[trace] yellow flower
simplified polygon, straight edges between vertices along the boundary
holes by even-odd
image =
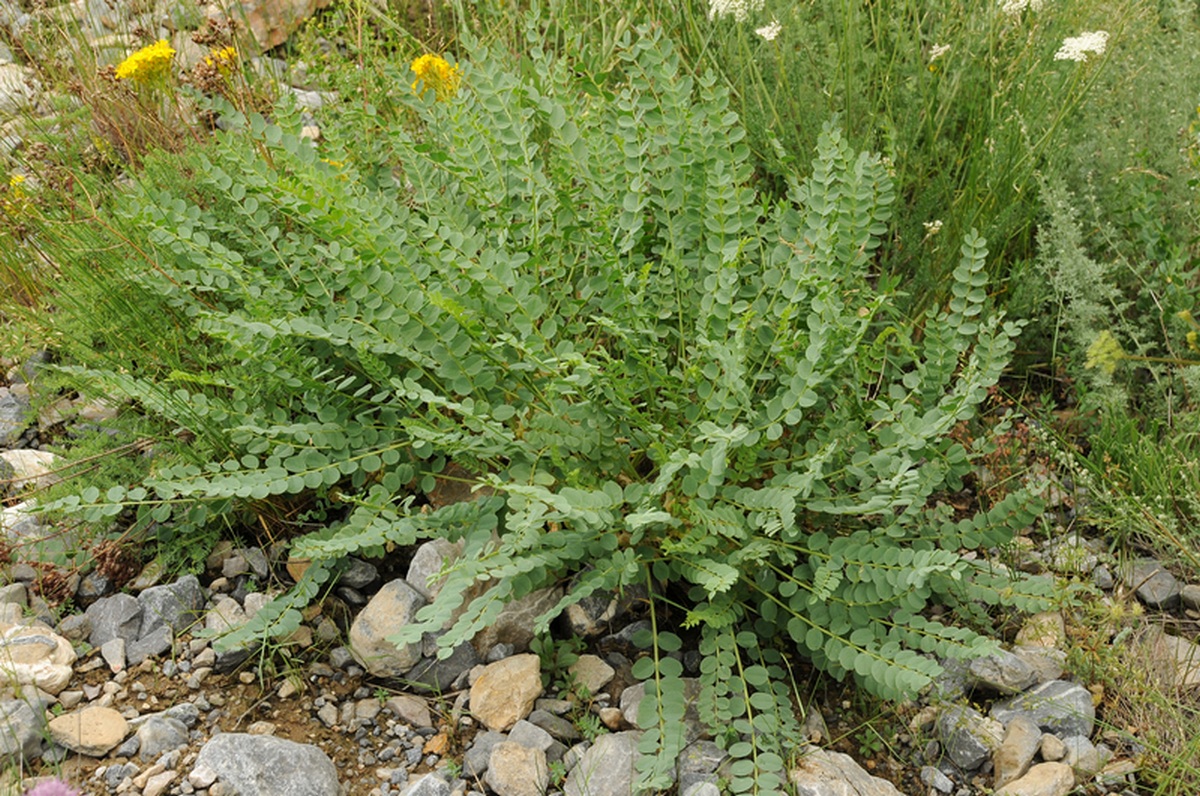
[[[1120,344],[1110,331],[1105,330],[1099,334],[1095,340],[1088,348],[1086,357],[1085,368],[1097,368],[1110,375],[1114,372],[1118,362],[1127,357]]]
[[[429,89],[435,90],[436,100],[447,101],[457,93],[461,80],[460,71],[440,56],[425,54],[412,61],[411,69],[417,78],[412,85],[413,90],[423,97]]]
[[[237,56],[237,50],[232,46],[227,46],[219,50],[215,50],[205,57],[204,62],[209,66],[216,66],[219,70],[224,71],[232,67],[236,60]]]
[[[156,76],[163,74],[169,66],[170,62],[176,52],[165,39],[141,49],[127,57],[116,69],[116,78],[121,79],[130,79],[140,82],[145,82]]]
[[[25,210],[28,204],[27,197],[21,185],[27,180],[23,175],[16,174],[11,176],[8,182],[7,190],[0,193],[0,209],[6,214],[11,216],[19,214]]]

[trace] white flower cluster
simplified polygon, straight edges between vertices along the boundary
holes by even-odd
[[[1045,4],[1045,0],[1001,0],[1001,9],[1003,13],[1012,16],[1018,15],[1027,8],[1033,11],[1039,11]]]
[[[778,36],[782,29],[781,23],[777,19],[773,19],[769,25],[756,29],[756,34],[768,42],[772,41]]]
[[[1055,60],[1068,60],[1078,62],[1086,61],[1090,54],[1102,55],[1106,49],[1109,33],[1101,30],[1085,32],[1077,37],[1071,37],[1064,39],[1062,47],[1057,51],[1054,57]]]
[[[750,12],[762,10],[765,0],[710,0],[708,19],[723,18],[731,15],[740,23],[746,20]]]
[[[951,45],[934,45],[930,51],[929,60],[931,63],[937,60],[951,50]]]

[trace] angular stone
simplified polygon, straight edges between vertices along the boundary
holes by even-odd
[[[1066,654],[1063,650],[1043,647],[1014,647],[1011,652],[1031,668],[1035,676],[1035,685],[1053,680],[1060,679],[1065,671]]]
[[[476,734],[471,746],[465,752],[463,760],[463,774],[467,777],[480,777],[487,771],[492,751],[497,744],[506,741],[506,736],[502,733],[485,731]]]
[[[688,745],[680,755],[676,763],[676,775],[679,792],[685,792],[700,783],[718,784],[718,769],[727,758],[727,753],[712,741],[700,740]]]
[[[1156,560],[1147,558],[1142,558],[1123,568],[1121,573],[1122,579],[1127,587],[1133,589],[1140,600],[1150,607],[1169,610],[1180,602],[1181,587],[1177,579]]]
[[[439,538],[425,542],[418,547],[411,560],[405,579],[408,584],[426,599],[432,601],[440,591],[446,579],[441,575],[446,566],[461,557],[462,544]]]
[[[142,620],[142,607],[136,598],[128,594],[120,593],[96,601],[87,608],[86,613],[91,625],[90,643],[95,647],[99,647],[113,638],[122,638],[128,644],[137,640]]]
[[[399,648],[387,639],[412,622],[417,611],[426,604],[425,599],[404,580],[396,579],[383,586],[354,620],[349,633],[349,646],[354,656],[372,676],[398,678],[414,667],[421,658],[421,646],[419,642]]]
[[[139,758],[145,761],[156,761],[163,753],[188,745],[188,728],[181,720],[160,716],[154,716],[139,726],[136,733],[139,740]]]
[[[11,392],[8,387],[0,387],[0,446],[8,447],[17,442],[29,422],[30,405],[28,400]],[[0,111],[13,111],[18,107],[9,100],[10,96],[24,95],[26,71],[23,67],[15,64],[0,65]]]
[[[77,711],[56,717],[49,722],[48,727],[51,739],[59,745],[78,753],[93,757],[102,757],[122,742],[128,733],[129,725],[125,718],[115,710],[107,707],[90,706]]]
[[[995,796],[1065,796],[1074,788],[1075,778],[1070,767],[1061,763],[1051,762],[1036,765],[1030,768],[1029,772],[1019,779],[996,791]]]
[[[1062,762],[1071,767],[1078,781],[1087,781],[1096,775],[1107,761],[1101,759],[1101,754],[1097,747],[1093,745],[1089,739],[1079,736],[1070,736],[1062,739],[1066,752]]]
[[[549,771],[545,753],[542,749],[532,748],[510,741],[497,743],[491,753],[485,779],[488,785],[497,796],[542,796],[549,784]]]
[[[47,629],[29,626],[0,623],[0,678],[11,684],[34,686],[50,694],[57,694],[65,688],[73,673],[72,666],[76,659],[76,655],[69,641]]]
[[[43,739],[45,735],[45,722],[25,700],[0,700],[0,764],[32,759],[40,754]]]
[[[101,655],[113,673],[119,673],[125,669],[126,661],[126,643],[124,639],[117,637],[106,642],[100,647]]]
[[[542,709],[534,709],[527,718],[529,722],[547,732],[557,740],[565,742],[576,742],[582,737],[575,725],[559,716]],[[539,700],[536,704],[540,704],[544,700]]]
[[[981,685],[1004,694],[1014,694],[1022,692],[1036,682],[1036,673],[1027,663],[1012,653],[1002,649],[989,655],[971,660],[968,667],[969,674],[976,685]]]
[[[789,774],[789,780],[795,786],[797,796],[846,796],[850,794],[857,796],[903,796],[891,782],[872,776],[847,755],[809,746],[804,749],[796,767]]]
[[[1147,633],[1140,646],[1152,666],[1174,680],[1175,685],[1182,688],[1190,688],[1200,683],[1200,646],[1183,638],[1169,634],[1159,628],[1154,628]]]
[[[646,594],[643,587],[626,588],[621,594],[615,596],[610,593],[596,592],[567,607],[564,613],[565,622],[571,634],[585,638],[594,638],[612,630],[612,625],[622,618],[637,601],[645,599]]]
[[[433,726],[432,718],[427,704],[423,698],[406,694],[397,694],[388,698],[384,706],[401,720],[414,729],[428,728]]]
[[[563,796],[630,796],[636,775],[635,765],[638,758],[637,746],[640,732],[619,732],[599,736],[571,771],[563,787]]]
[[[1043,760],[1047,762],[1054,762],[1062,760],[1066,755],[1066,747],[1062,740],[1050,733],[1047,733],[1042,735],[1040,750]]]
[[[1195,610],[1200,609],[1200,585],[1194,584],[1187,584],[1182,587],[1180,596],[1184,607]]]
[[[1076,735],[1090,737],[1095,722],[1095,712],[1091,693],[1079,684],[1061,680],[1054,680],[1035,687],[1024,693],[993,705],[989,715],[1003,723],[1007,723],[1018,714],[1025,714],[1044,730],[1061,736]]]
[[[431,692],[441,693],[450,690],[453,684],[461,675],[480,663],[479,657],[473,645],[469,643],[464,643],[456,647],[447,659],[434,656],[422,658],[404,677],[405,681],[414,690],[422,693]]]
[[[1003,729],[997,722],[990,721],[977,711],[966,706],[952,706],[943,711],[937,721],[938,733],[946,753],[954,764],[965,771],[972,771],[980,767],[1001,744]]]
[[[493,622],[477,634],[471,642],[482,656],[498,643],[510,644],[515,652],[526,652],[533,638],[533,627],[536,619],[554,607],[562,596],[562,588],[552,587],[533,592],[504,606]]]
[[[576,684],[586,689],[589,694],[596,695],[615,677],[615,670],[602,659],[595,655],[586,654],[579,656],[577,661],[568,668],[568,672],[573,676]]]
[[[193,767],[213,772],[228,793],[236,793],[240,796],[338,796],[340,789],[336,768],[327,755],[315,746],[266,735],[252,735],[245,733],[223,733],[215,736],[203,746]]]
[[[378,570],[373,564],[355,557],[349,557],[347,561],[346,569],[339,575],[338,585],[358,589],[363,589],[369,586],[378,579]]]
[[[7,488],[10,493],[16,493],[28,488],[44,489],[62,480],[54,471],[59,464],[59,457],[50,452],[30,449],[0,450],[0,460],[10,467],[4,468],[6,484],[0,484],[0,492]]]
[[[1028,770],[1042,741],[1042,731],[1028,716],[1018,715],[1011,720],[1006,728],[1002,743],[993,756],[994,776],[994,787],[999,788],[1022,777]]]
[[[449,783],[435,773],[429,773],[410,783],[400,792],[400,796],[450,796],[451,790]]]
[[[126,655],[129,665],[137,665],[147,658],[160,655],[170,650],[172,645],[172,631],[167,625],[160,625],[149,634],[141,637],[136,641],[126,646]]]
[[[926,765],[921,768],[919,775],[922,782],[924,784],[936,792],[943,793],[950,793],[954,788],[953,782],[941,771],[935,767]]]
[[[520,654],[487,666],[470,688],[470,708],[473,715],[492,731],[506,731],[531,712],[535,701],[543,692],[538,655]]]
[[[176,633],[185,629],[197,620],[204,604],[204,593],[195,575],[186,575],[173,583],[144,589],[137,599],[142,608],[142,622],[139,632],[139,638],[147,637],[160,627],[166,626]]]
[[[707,732],[699,717],[698,699],[700,692],[700,681],[695,678],[681,678],[684,686],[685,712],[683,719],[685,727],[685,736],[688,743],[704,736]],[[619,704],[624,719],[630,726],[649,729],[639,723],[640,708],[645,696],[645,683],[637,683],[624,689],[620,695]]]

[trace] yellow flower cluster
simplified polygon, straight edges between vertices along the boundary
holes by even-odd
[[[164,39],[143,48],[132,54],[116,67],[116,77],[119,79],[145,82],[165,72],[176,52]]]
[[[461,82],[461,76],[458,68],[450,65],[443,57],[427,54],[419,57],[412,62],[411,69],[417,78],[412,85],[413,90],[423,97],[428,90],[433,89],[437,100],[446,102],[456,94]]]
[[[0,194],[0,208],[6,215],[15,216],[24,211],[28,203],[27,198],[22,186],[26,179],[24,175],[12,175],[9,180],[7,190]]]
[[[232,67],[236,61],[237,57],[237,50],[232,46],[227,46],[219,50],[215,50],[205,57],[204,62],[209,66],[215,67],[222,71],[224,71]]]

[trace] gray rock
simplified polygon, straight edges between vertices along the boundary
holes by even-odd
[[[430,773],[410,783],[400,792],[400,796],[450,796],[451,790],[449,783],[435,773]]]
[[[796,789],[796,796],[904,796],[890,782],[870,775],[847,755],[828,751],[809,746],[805,748],[795,767],[789,774],[789,779]]]
[[[8,387],[0,387],[0,446],[9,447],[18,441],[29,422],[30,405],[28,400],[11,392]],[[23,67],[13,64],[0,66],[0,109],[14,110],[12,97],[19,93],[24,94],[25,71]]]
[[[1017,715],[1008,724],[1001,744],[993,756],[994,776],[994,787],[999,788],[1023,776],[1029,769],[1042,741],[1042,733],[1038,725],[1025,715]]]
[[[965,771],[972,771],[980,767],[1000,745],[1002,738],[1002,728],[994,722],[989,722],[983,715],[971,708],[963,706],[952,706],[943,711],[937,721],[938,733],[947,755],[954,764]]]
[[[156,715],[138,727],[136,734],[140,744],[139,758],[146,761],[154,761],[164,753],[188,745],[188,727],[180,720]]]
[[[1099,557],[1092,543],[1076,534],[1070,534],[1050,546],[1047,557],[1047,562],[1052,569],[1063,574],[1085,575],[1090,574],[1099,563]]]
[[[384,706],[394,715],[415,729],[428,728],[433,726],[432,718],[427,704],[423,698],[407,694],[397,694],[388,698]]]
[[[142,606],[132,595],[121,593],[98,600],[87,608],[86,615],[91,625],[89,640],[93,647],[98,647],[115,638],[123,638],[127,645],[137,641],[142,619]]]
[[[544,730],[559,741],[568,742],[578,741],[581,737],[579,732],[573,723],[548,711],[540,709],[534,709],[527,718],[530,723]]]
[[[110,765],[105,771],[104,776],[104,780],[110,792],[116,792],[123,780],[127,777],[131,779],[139,773],[139,769],[137,765],[132,763]]]
[[[1182,587],[1180,596],[1184,607],[1195,610],[1200,609],[1200,585],[1194,584],[1187,584]]]
[[[526,720],[522,719],[516,722],[509,732],[507,740],[527,748],[538,749],[544,752],[554,744],[555,740],[549,733]]]
[[[1090,737],[1095,722],[1095,712],[1090,692],[1078,684],[1061,680],[1054,680],[1038,686],[1022,694],[995,704],[990,711],[992,718],[1006,724],[1019,714],[1025,714],[1044,730],[1061,736],[1076,735]]]
[[[417,611],[426,604],[425,598],[403,580],[396,579],[383,586],[354,620],[349,633],[350,648],[356,658],[371,675],[379,677],[400,677],[420,661],[421,648],[419,641],[400,648],[387,640],[413,621]]]
[[[57,630],[59,634],[71,641],[82,641],[90,636],[91,630],[90,619],[84,614],[72,614],[62,619],[57,626]]]
[[[1034,673],[1036,683],[1043,683],[1061,678],[1065,670],[1066,654],[1063,650],[1040,647],[1014,647],[1012,653],[1029,666]]]
[[[1122,569],[1121,577],[1126,586],[1133,589],[1140,600],[1147,605],[1154,608],[1171,609],[1180,602],[1181,587],[1177,579],[1156,560],[1145,558],[1134,561]]]
[[[86,608],[100,598],[110,595],[114,590],[112,582],[97,571],[92,571],[82,578],[76,592],[76,603]]]
[[[549,784],[549,770],[545,753],[542,749],[529,747],[509,740],[494,745],[484,780],[497,796],[542,796]]]
[[[684,796],[721,796],[721,792],[719,788],[715,783],[709,782],[696,782],[685,790],[681,788],[680,793]]]
[[[619,732],[599,736],[570,773],[563,787],[563,796],[630,796],[636,774],[635,765],[638,758],[638,732]]]
[[[340,791],[336,769],[327,755],[315,746],[297,743],[272,736],[237,733],[223,733],[215,736],[204,745],[195,761],[195,767],[211,770],[230,793],[234,792],[242,796],[338,796]]]
[[[994,690],[1004,694],[1016,694],[1033,685],[1037,679],[1036,672],[1023,660],[1009,651],[1000,650],[992,654],[969,661],[968,672],[974,683]]]
[[[136,665],[147,658],[164,654],[171,649],[173,637],[171,629],[167,626],[162,625],[154,629],[150,634],[141,636],[138,640],[126,646],[126,656],[130,665]]]
[[[613,625],[625,615],[634,603],[645,598],[645,590],[640,588],[626,588],[622,594],[615,596],[608,592],[596,592],[569,606],[563,614],[570,633],[585,638],[593,638],[611,631]]]
[[[1070,766],[1075,774],[1077,781],[1087,781],[1096,775],[1107,761],[1101,759],[1101,753],[1087,738],[1080,736],[1069,736],[1062,739],[1066,752],[1062,762]]]
[[[700,683],[697,678],[682,678],[686,708],[684,716],[685,740],[689,743],[708,734],[699,717],[698,702]],[[625,720],[628,724],[641,729],[648,729],[648,726],[642,726],[639,722],[639,715],[645,696],[645,683],[638,683],[623,690],[619,700],[619,706]]]
[[[447,658],[429,657],[422,658],[404,677],[407,684],[414,690],[420,693],[440,693],[448,691],[459,676],[468,671],[481,662],[473,644],[464,643],[457,646]]]
[[[923,784],[937,792],[944,793],[950,793],[954,788],[953,782],[941,771],[935,767],[926,765],[922,767],[919,775]]]
[[[32,759],[41,753],[42,741],[46,733],[45,722],[38,717],[32,707],[24,700],[0,700],[0,763],[8,763]]]
[[[943,672],[936,677],[930,687],[930,695],[933,702],[957,702],[965,697],[970,679],[970,675],[967,662],[955,659],[946,659],[939,661]]]
[[[198,619],[205,600],[203,589],[195,575],[186,575],[173,583],[145,589],[137,598],[143,610],[139,638],[148,637],[159,628],[165,626],[176,633],[185,629]]]
[[[727,753],[712,741],[702,740],[688,745],[680,755],[676,763],[676,777],[680,792],[685,792],[702,783],[718,784],[718,769],[727,758]]]
[[[338,585],[358,590],[365,589],[376,581],[379,577],[377,568],[373,565],[356,557],[349,557],[347,561],[346,568],[339,577]]]
[[[453,543],[444,539],[434,539],[421,544],[415,551],[405,578],[406,582],[426,599],[431,600],[438,594],[445,580],[442,573],[446,566],[456,560],[461,555],[462,543]]]
[[[463,774],[468,777],[476,778],[480,777],[486,772],[493,748],[498,744],[506,740],[506,735],[498,732],[486,731],[476,735],[470,748],[465,752],[463,762]]]
[[[1091,574],[1094,585],[1101,590],[1108,591],[1112,589],[1116,583],[1112,573],[1106,565],[1101,564],[1094,569]]]
[[[533,592],[519,599],[506,604],[490,625],[479,632],[472,641],[477,650],[485,653],[495,645],[500,643],[511,644],[516,653],[527,651],[533,638],[533,629],[536,619],[553,608],[564,594],[561,588],[551,587]]]

